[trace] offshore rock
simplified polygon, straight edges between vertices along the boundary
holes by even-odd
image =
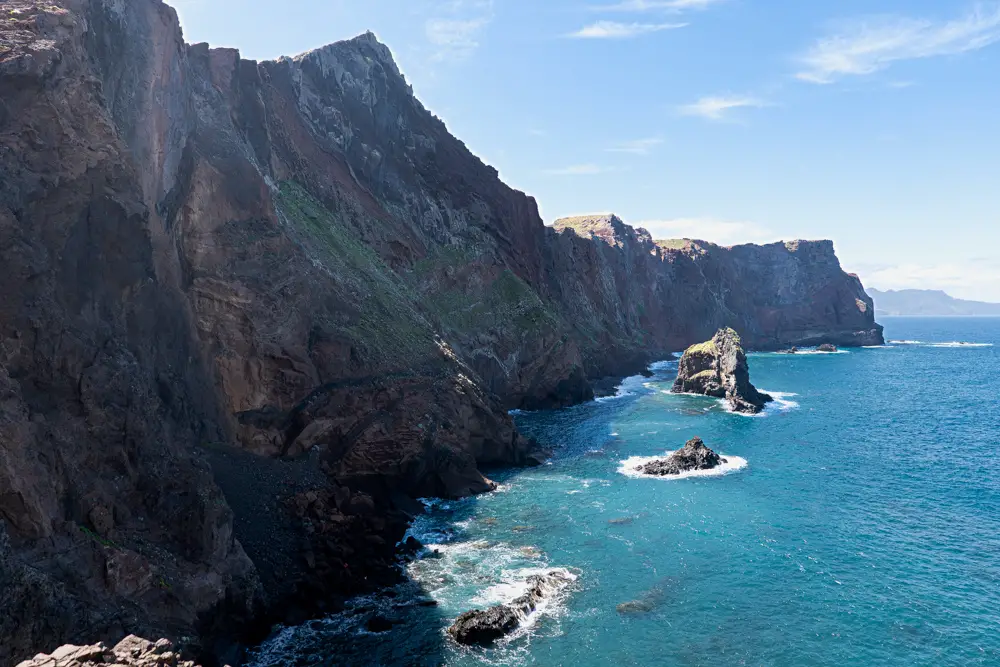
[[[838,348],[834,345],[826,343],[820,345],[816,348],[818,352],[833,353],[837,352]]]
[[[532,576],[528,580],[529,588],[527,592],[509,603],[495,606],[485,610],[475,610],[463,613],[448,629],[448,634],[461,644],[487,646],[516,630],[529,614],[533,612],[544,598],[553,594],[570,583],[571,579],[564,572],[556,570],[543,575]]]
[[[720,398],[725,398],[734,411],[755,414],[761,412],[766,404],[773,401],[773,397],[758,391],[750,382],[747,359],[741,344],[740,336],[731,328],[719,330],[711,340],[688,348],[684,353],[679,363],[678,375],[672,390],[677,393],[693,393]]]
[[[5,0],[0,28],[0,533],[0,665],[26,659],[44,645],[136,635],[182,637],[189,656],[227,661],[250,636],[277,623],[322,614],[336,597],[384,584],[398,576],[394,555],[419,496],[464,496],[493,488],[484,467],[539,463],[537,445],[519,434],[507,411],[565,406],[592,398],[591,378],[636,373],[665,352],[704,339],[721,326],[737,327],[754,347],[882,342],[860,280],[843,272],[828,240],[724,248],[700,241],[660,242],[610,216],[545,226],[533,199],[508,187],[415,98],[387,49],[369,34],[275,62],[246,61],[236,50],[185,44],[175,11],[159,0]]]
[[[701,438],[695,437],[687,442],[683,448],[675,452],[665,459],[651,462],[642,466],[639,470],[644,474],[662,476],[677,475],[683,472],[695,470],[706,470],[714,468],[727,461],[705,445]]]

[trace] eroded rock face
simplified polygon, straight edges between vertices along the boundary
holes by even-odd
[[[773,401],[773,397],[758,391],[750,382],[748,363],[738,335],[733,329],[720,329],[713,338],[707,342],[692,346],[685,351],[679,363],[678,375],[672,390],[677,393],[692,393],[726,399],[734,411],[755,414],[761,412],[766,404]]]
[[[537,464],[544,454],[517,432],[507,410],[564,406],[593,397],[589,377],[634,373],[662,352],[706,337],[705,326],[739,325],[758,346],[822,339],[848,345],[880,336],[858,281],[843,274],[828,242],[723,249],[699,242],[664,248],[616,219],[598,221],[592,232],[544,227],[533,199],[509,188],[416,100],[385,47],[369,34],[299,56],[261,63],[242,59],[236,50],[185,44],[175,12],[159,0],[6,0],[0,27],[0,354],[0,635],[0,663],[14,662],[53,642],[117,638],[125,633],[192,638],[190,650],[227,659],[250,629],[322,612],[327,599],[394,577],[393,554],[418,495],[460,496],[492,488],[481,466]]]
[[[164,638],[154,642],[132,635],[124,639],[111,649],[101,643],[86,646],[64,645],[50,654],[38,654],[32,659],[21,662],[17,667],[197,667],[194,662],[185,660],[180,656],[172,642]]]
[[[546,574],[529,577],[529,591],[509,603],[495,606],[485,610],[475,610],[467,612],[458,617],[448,630],[449,635],[461,644],[486,646],[515,631],[526,618],[546,596],[550,596],[570,583],[571,579],[562,571],[553,571]]]
[[[695,437],[687,442],[683,448],[675,452],[665,459],[651,462],[642,466],[639,470],[644,474],[662,476],[677,475],[686,471],[712,469],[727,461],[705,445],[701,438]]]

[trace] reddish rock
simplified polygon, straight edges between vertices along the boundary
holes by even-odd
[[[544,456],[514,428],[508,409],[565,406],[594,396],[588,378],[636,372],[654,356],[702,339],[723,324],[741,330],[750,346],[870,343],[881,336],[858,280],[842,273],[829,242],[719,248],[699,241],[669,248],[611,218],[577,231],[543,226],[533,199],[508,187],[416,100],[384,45],[369,34],[279,61],[256,63],[231,50],[184,43],[175,12],[159,0],[7,0],[0,26],[0,342],[0,638],[0,663],[23,659],[45,642],[71,640],[84,631],[108,640],[125,632],[193,637],[191,650],[227,657],[253,628],[321,612],[329,599],[395,578],[394,553],[418,496],[464,496],[494,488],[479,469],[487,465],[535,465]]]

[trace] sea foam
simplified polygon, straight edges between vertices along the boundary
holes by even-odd
[[[659,476],[642,473],[639,469],[644,465],[667,458],[675,452],[667,452],[663,455],[650,457],[634,456],[621,461],[618,469],[619,473],[632,478],[643,478],[665,480],[675,480],[696,477],[705,477],[722,476],[746,468],[748,464],[747,459],[718,453],[723,458],[727,461],[712,469],[686,471],[676,475]]]

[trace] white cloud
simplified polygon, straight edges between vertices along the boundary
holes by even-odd
[[[700,116],[711,120],[718,121],[727,119],[729,111],[743,107],[759,108],[767,104],[760,99],[750,96],[711,96],[701,98],[697,102],[679,107],[679,112],[686,115]]]
[[[568,37],[584,39],[624,39],[657,32],[686,27],[687,23],[660,23],[656,24],[646,23],[625,23],[602,20],[583,28],[576,32],[569,35]]]
[[[891,266],[874,268],[862,272],[863,282],[867,286],[883,290],[892,289],[934,289],[945,290],[954,297],[990,301],[1000,301],[1000,263],[993,261],[979,261],[971,260],[966,262],[952,262],[928,265],[913,263],[907,263]]]
[[[637,12],[664,10],[680,11],[698,9],[703,9],[711,5],[716,4],[725,0],[624,0],[616,4],[592,7],[592,9],[602,11]]]
[[[479,46],[478,35],[490,23],[489,18],[481,18],[464,20],[458,19],[429,19],[425,25],[425,33],[429,42],[438,49],[433,59],[437,60],[464,59],[471,55]]]
[[[544,174],[556,176],[575,176],[598,175],[612,170],[592,163],[584,164],[572,165],[567,167],[545,170]]]
[[[700,218],[684,218],[638,222],[633,226],[647,229],[654,239],[692,238],[716,243],[722,245],[731,245],[743,243],[766,243],[778,240],[775,234],[766,228],[751,222],[741,221],[729,221],[708,217]]]
[[[960,54],[983,48],[1000,40],[1000,4],[993,3],[989,7],[979,6],[964,17],[946,22],[900,17],[877,17],[859,21],[845,27],[840,33],[821,39],[800,59],[804,68],[795,75],[801,80],[825,85],[847,75],[867,75],[885,69],[895,62],[899,61]]]
[[[647,138],[622,142],[606,149],[608,152],[625,153],[639,155],[645,155],[650,153],[652,149],[663,143],[663,139],[656,137]]]
[[[430,18],[424,23],[425,38],[436,50],[430,59],[434,61],[452,61],[463,60],[471,56],[480,45],[479,40],[483,32],[493,20],[493,9],[492,0],[454,0],[439,8],[449,16]]]

